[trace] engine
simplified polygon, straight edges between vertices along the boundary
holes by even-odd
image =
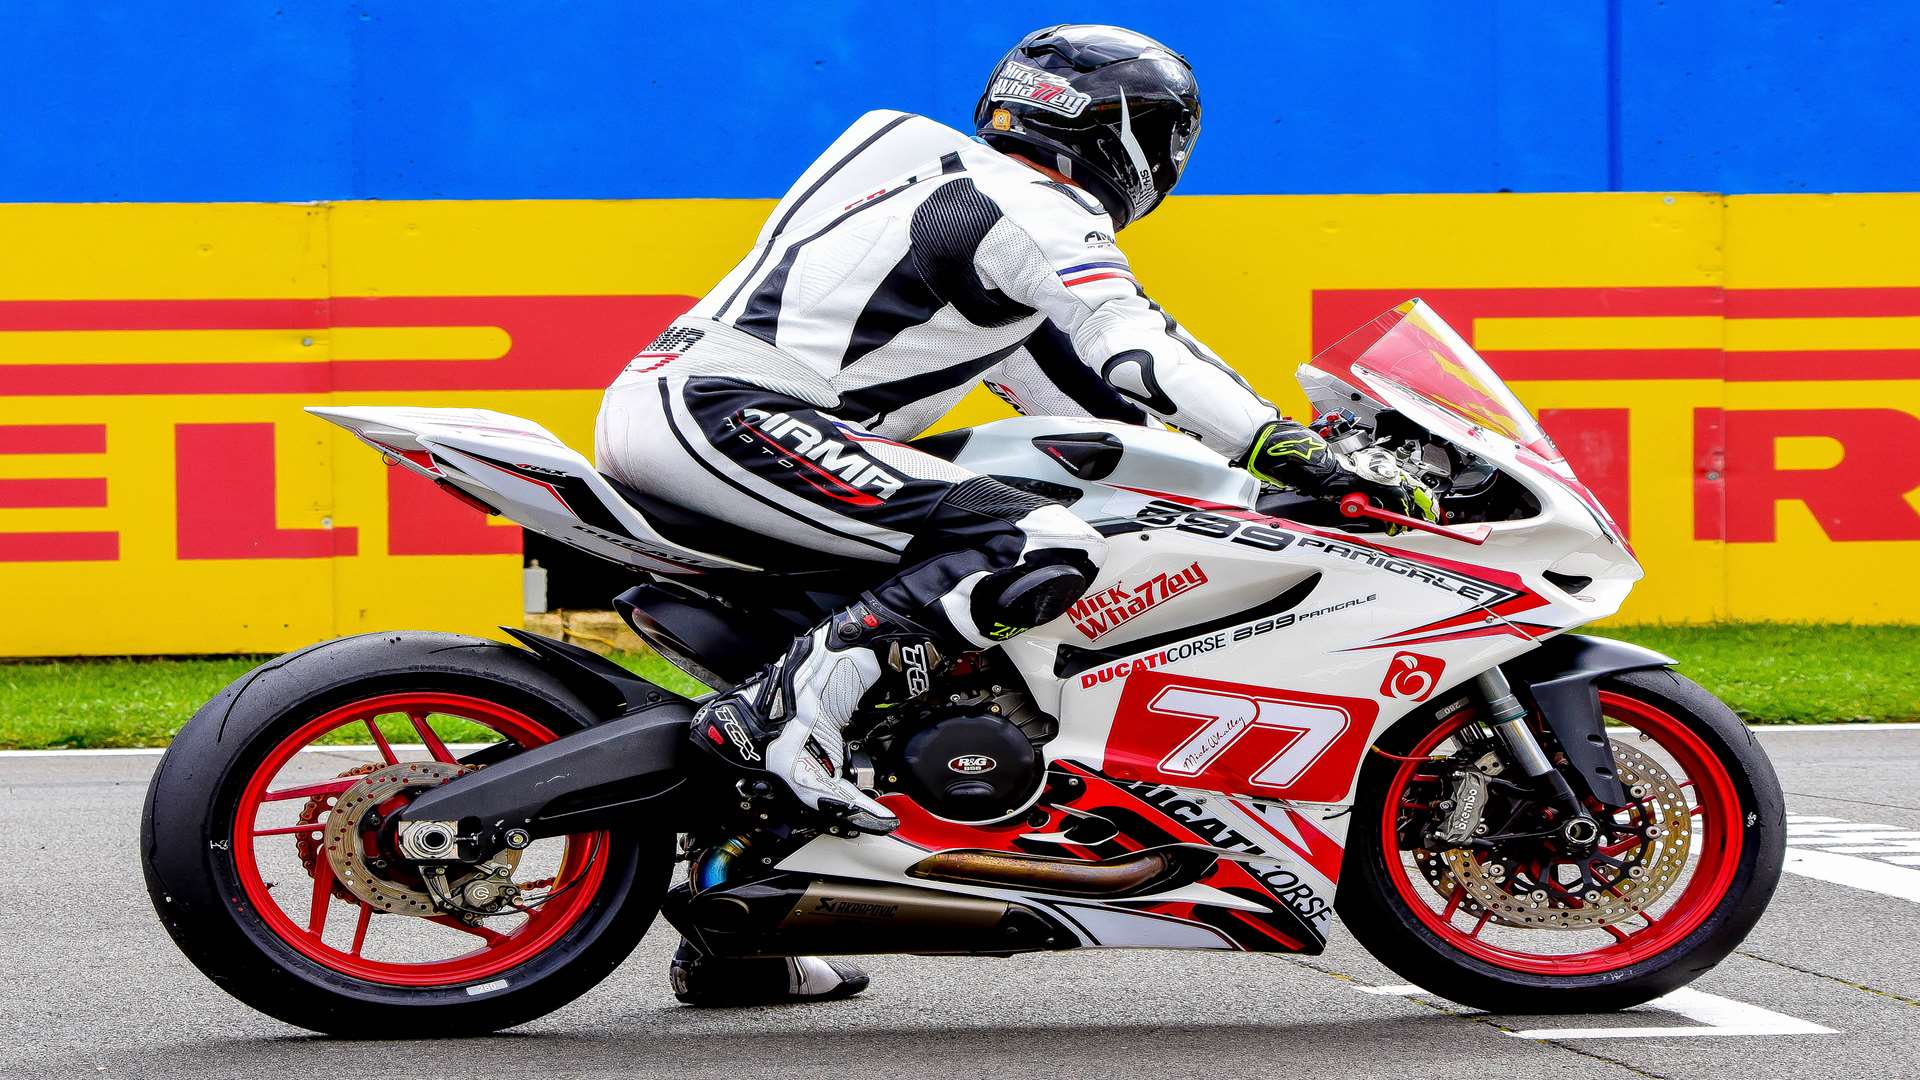
[[[1055,723],[1032,706],[1025,694],[994,687],[991,692],[953,694],[946,705],[893,728],[880,746],[870,739],[876,771],[886,788],[905,792],[926,810],[943,819],[966,824],[982,824],[1005,820],[1026,809],[1045,781],[1040,746],[1057,731]]]

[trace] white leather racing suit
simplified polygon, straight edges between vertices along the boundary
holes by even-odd
[[[841,135],[775,206],[754,247],[720,283],[637,356],[607,392],[595,439],[600,469],[636,488],[728,522],[772,546],[901,565],[901,571],[865,595],[836,634],[830,617],[775,666],[757,707],[770,720],[798,713],[810,731],[769,748],[770,765],[791,767],[804,739],[837,752],[840,727],[884,672],[883,638],[918,635],[946,654],[988,646],[1055,616],[1072,600],[1057,568],[1071,566],[1081,589],[1096,576],[1104,548],[1101,536],[1065,508],[906,445],[982,380],[1023,413],[1143,419],[1141,409],[1231,458],[1243,455],[1276,410],[1146,296],[1114,238],[1112,221],[1093,197],[932,120],[900,112],[872,112]],[[822,767],[818,794],[886,814]],[[1051,569],[1044,588],[1029,588],[1036,570]]]

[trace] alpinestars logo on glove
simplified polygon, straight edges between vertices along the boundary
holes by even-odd
[[[756,441],[785,468],[797,469],[799,477],[816,490],[839,501],[871,507],[901,491],[904,482],[845,441],[829,437],[812,426],[781,413],[749,408],[737,416],[743,440]]]

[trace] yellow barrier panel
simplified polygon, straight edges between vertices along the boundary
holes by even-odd
[[[532,417],[586,451],[601,385],[745,250],[769,205],[759,201],[0,206],[10,256],[0,267],[0,655],[275,651],[358,630],[424,627],[476,632],[519,621],[518,535],[416,482],[299,408],[318,403],[479,406]],[[1659,194],[1177,198],[1122,238],[1144,285],[1287,410],[1304,408],[1290,371],[1316,348],[1405,296],[1424,295],[1505,373],[1630,533],[1650,573],[1622,618],[1920,621],[1920,594],[1901,574],[1920,549],[1920,316],[1920,195],[1742,196]],[[1005,415],[998,401],[977,393],[944,422],[949,426]]]

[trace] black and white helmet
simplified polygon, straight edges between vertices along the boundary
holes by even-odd
[[[1005,152],[1020,153],[1061,172],[1096,196],[1120,228],[1148,214],[1172,191],[1184,169],[1200,127],[1200,103],[1192,68],[1183,57],[1144,35],[1109,25],[1058,25],[1027,34],[997,65],[976,108],[975,125],[983,141]]]

